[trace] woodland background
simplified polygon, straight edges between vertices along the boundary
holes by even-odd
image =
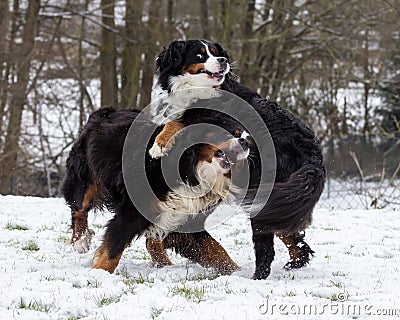
[[[288,108],[313,128],[323,143],[329,175],[342,178],[356,176],[360,173],[348,152],[354,151],[364,172],[373,179],[383,168],[392,173],[398,165],[400,151],[400,0],[200,0],[0,0],[0,194],[55,196],[62,178],[68,151],[90,112],[104,105],[112,105],[118,108],[144,107],[150,102],[155,56],[174,39],[202,38],[221,43],[228,51],[235,63],[234,71],[242,83]]]

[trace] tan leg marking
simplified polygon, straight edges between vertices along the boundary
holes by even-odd
[[[292,261],[296,261],[300,256],[301,251],[299,247],[297,246],[297,242],[295,241],[294,236],[289,235],[287,234],[279,233],[275,233],[275,235],[279,237],[279,238],[284,244],[287,248],[289,253],[290,258]]]
[[[165,155],[172,147],[174,142],[175,136],[184,126],[183,124],[178,121],[171,121],[165,125],[162,131],[158,134],[152,147],[150,148],[149,153],[152,158],[159,158]]]
[[[165,124],[164,128],[163,129],[157,136],[155,140],[156,144],[161,148],[172,147],[173,141],[173,136],[183,128],[184,128],[184,125],[178,121],[172,121],[170,122]]]
[[[122,251],[116,258],[110,260],[109,256],[109,252],[107,248],[103,245],[97,250],[97,251],[94,257],[95,262],[92,267],[92,268],[97,269],[102,269],[109,272],[109,273],[113,273],[117,266],[122,255]]]
[[[170,260],[164,249],[162,241],[156,240],[154,238],[148,237],[146,243],[147,249],[151,257],[153,262],[156,266],[161,268],[162,267],[170,265],[174,265],[173,264]]]
[[[88,232],[88,212],[90,209],[94,200],[98,195],[98,189],[96,185],[90,185],[85,192],[84,197],[82,203],[82,208],[78,211],[74,213],[72,217],[73,221],[73,229],[72,244],[81,238],[80,237]]]
[[[235,271],[237,271],[241,268],[231,259],[226,251],[217,241],[210,237],[208,237],[200,240],[202,249],[199,258],[199,262],[202,266],[206,267],[210,267],[215,269],[219,272],[225,274],[230,274]]]

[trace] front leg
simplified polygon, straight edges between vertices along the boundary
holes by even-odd
[[[192,233],[170,233],[163,241],[164,249],[173,249],[182,256],[195,262],[206,268],[211,268],[217,271],[218,273],[227,275],[239,270],[240,268],[230,257],[226,251],[206,230],[202,232]]]
[[[166,253],[163,246],[163,242],[159,239],[152,237],[147,237],[146,242],[146,246],[147,250],[151,257],[152,261],[156,267],[161,268],[165,266],[172,265],[174,265],[173,264]]]
[[[165,155],[172,148],[174,141],[175,135],[185,126],[180,122],[175,120],[170,122],[166,123],[163,129],[157,136],[153,145],[149,151],[150,156],[153,158],[159,158]]]

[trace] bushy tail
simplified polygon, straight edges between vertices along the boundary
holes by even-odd
[[[322,165],[308,164],[302,167],[293,173],[287,181],[275,183],[267,203],[265,205],[265,199],[257,199],[254,201],[257,192],[269,187],[263,185],[252,187],[248,190],[245,201],[246,208],[249,208],[251,215],[256,214],[252,219],[252,226],[254,231],[262,233],[267,232],[278,232],[293,233],[297,231],[304,230],[311,222],[311,217],[313,209],[319,199],[324,187],[325,177],[325,170]]]

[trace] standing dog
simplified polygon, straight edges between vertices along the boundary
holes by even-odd
[[[155,200],[146,204],[145,212],[140,212],[132,201],[125,185],[122,167],[123,149],[127,134],[133,122],[137,117],[140,111],[128,110],[115,110],[111,108],[103,108],[91,114],[79,137],[73,146],[67,161],[67,168],[61,191],[71,209],[73,234],[72,242],[78,251],[83,252],[88,249],[93,232],[88,229],[87,219],[89,210],[95,207],[99,208],[106,207],[115,214],[109,222],[101,245],[97,250],[93,267],[113,272],[117,266],[123,252],[133,239],[144,234],[147,239],[147,246],[152,258],[160,266],[172,264],[161,245],[166,235],[193,218],[206,216],[220,202],[234,196],[235,186],[231,186],[231,172],[233,165],[226,155],[228,153],[239,161],[243,160],[249,155],[248,141],[243,138],[228,138],[217,145],[198,143],[186,149],[183,153],[178,165],[183,183],[169,186],[164,179],[161,168],[161,161],[152,159],[147,153],[149,149],[148,142],[153,142],[160,129],[155,131],[149,141],[143,141],[143,147],[146,151],[145,165],[148,182],[156,196]],[[216,241],[212,241],[209,247],[218,253],[202,257],[202,264],[215,268],[222,273],[231,273],[239,268]],[[146,127],[153,124],[148,121],[138,121],[139,135],[134,139],[144,139],[140,132],[146,132]],[[143,150],[134,149],[130,159],[140,159]],[[154,213],[156,217],[152,224],[143,214]],[[131,166],[139,165],[133,160]],[[242,128],[236,125],[235,129]]]

